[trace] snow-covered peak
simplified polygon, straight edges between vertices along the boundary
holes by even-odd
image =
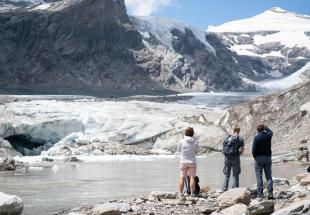
[[[189,29],[192,31],[196,38],[200,40],[207,47],[209,51],[215,54],[215,51],[213,47],[207,42],[206,37],[206,31],[190,26],[182,22],[173,19],[161,17],[148,16],[138,17],[134,16],[130,18],[134,24],[143,37],[149,37],[149,33],[153,34],[156,38],[164,44],[168,46],[172,51],[173,49],[172,41],[173,37],[171,33],[172,28],[173,29],[177,29],[183,32],[185,31],[185,28]]]
[[[304,31],[302,32],[310,31],[310,16],[306,15],[302,15],[287,11],[283,9],[278,7],[274,7],[262,13],[250,18],[234,21],[223,24],[219,26],[209,26],[208,31],[211,32],[248,32],[269,31]]]

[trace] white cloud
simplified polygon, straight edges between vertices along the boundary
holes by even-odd
[[[125,0],[126,5],[130,12],[135,15],[140,16],[147,16],[152,14],[158,12],[160,8],[165,7],[166,7],[172,4],[174,0]]]

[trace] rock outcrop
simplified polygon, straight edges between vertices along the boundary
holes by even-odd
[[[2,161],[0,161],[0,171],[12,171],[16,170],[17,166],[16,161],[12,158],[6,158]]]
[[[310,83],[309,81],[295,86],[285,91],[263,96],[246,103],[229,108],[222,116],[218,122],[218,125],[222,127],[228,132],[232,129],[233,126],[237,124],[241,127],[241,134],[245,137],[246,145],[249,149],[251,146],[251,142],[256,132],[256,124],[259,122],[263,122],[274,131],[273,142],[273,152],[276,154],[287,153],[288,151],[292,153],[300,147],[307,147],[310,142],[309,129],[310,131],[310,119],[309,115],[303,113],[300,108],[302,107],[310,101]]]
[[[17,215],[21,215],[24,207],[22,199],[19,197],[14,195],[10,195],[0,192],[0,214]]]

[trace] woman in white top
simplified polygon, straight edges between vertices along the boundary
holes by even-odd
[[[185,177],[190,176],[190,188],[191,194],[194,194],[195,188],[195,179],[197,166],[196,163],[196,154],[198,149],[198,145],[197,141],[193,138],[194,134],[194,129],[190,127],[188,127],[185,131],[185,135],[183,139],[179,142],[177,151],[180,152],[181,156],[180,163],[180,172],[179,187],[179,191],[181,194],[183,193]]]

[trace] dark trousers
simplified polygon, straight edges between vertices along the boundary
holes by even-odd
[[[233,178],[233,182],[232,187],[233,188],[239,187],[239,176],[241,172],[240,160],[240,156],[236,156],[236,157],[229,158],[225,157],[223,173],[224,173],[224,180],[222,188],[222,191],[227,191],[229,184],[229,180],[231,172],[232,171]]]
[[[263,171],[264,171],[267,183],[267,189],[269,194],[271,194],[273,193],[273,189],[272,170],[272,160],[270,156],[257,156],[255,159],[255,169],[257,181],[257,190],[259,194],[263,194]]]

